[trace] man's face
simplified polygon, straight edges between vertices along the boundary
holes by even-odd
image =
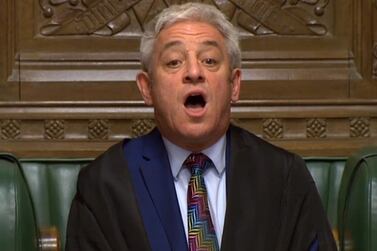
[[[229,125],[231,102],[238,101],[240,86],[240,69],[230,70],[230,61],[222,34],[210,24],[200,22],[186,21],[174,24],[162,30],[159,34],[154,47],[150,75],[144,72],[138,74],[137,79],[138,86],[146,104],[154,106],[156,123],[162,135],[174,143],[186,149],[193,151],[200,151],[216,142],[226,131]]]

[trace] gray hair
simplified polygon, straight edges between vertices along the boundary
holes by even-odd
[[[141,39],[140,50],[142,69],[145,71],[150,72],[150,66],[154,45],[158,35],[163,29],[178,22],[187,21],[198,21],[207,23],[214,26],[224,37],[226,42],[226,45],[230,59],[230,65],[231,69],[238,68],[241,66],[241,54],[239,44],[239,34],[236,28],[230,23],[222,12],[215,7],[210,5],[199,3],[187,3],[182,5],[173,5],[163,10],[147,27]]]

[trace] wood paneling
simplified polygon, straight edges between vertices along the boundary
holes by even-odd
[[[91,2],[83,1],[60,1],[56,4],[47,0],[23,0],[18,2],[21,82],[21,100],[39,100],[133,100],[141,98],[135,92],[135,71],[139,68],[138,57],[138,41],[143,26],[165,6],[161,1],[123,1],[107,0]],[[353,0],[331,1],[287,1],[283,4],[275,0],[256,0],[252,1],[215,1],[217,5],[239,28],[242,35],[242,46],[244,66],[244,84],[242,97],[263,99],[342,98],[350,98],[350,76],[356,79],[361,79],[352,45],[358,26],[350,16],[354,13],[359,15],[366,7],[359,4],[352,5]],[[83,87],[88,91],[88,96],[76,95]]]
[[[48,156],[92,156],[104,150],[108,145],[125,137],[133,137],[144,133],[153,127],[153,110],[143,105],[135,83],[135,76],[140,68],[138,48],[140,34],[146,24],[171,1],[136,0],[130,1],[107,0],[97,1],[69,0],[56,1],[48,0],[1,0],[0,7],[0,151],[10,151],[23,156],[43,155]],[[348,155],[360,147],[377,143],[377,5],[375,0],[320,0],[306,1],[252,0],[248,1],[235,0],[231,1],[209,1],[224,12],[241,31],[243,81],[240,101],[233,109],[233,122],[246,128],[274,143],[306,155]]]
[[[17,58],[18,47],[17,49],[18,42],[17,38],[16,17],[16,12],[15,1],[9,0],[3,0],[0,4],[0,100],[19,100],[19,67]]]

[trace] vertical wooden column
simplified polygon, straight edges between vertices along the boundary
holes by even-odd
[[[19,100],[19,79],[17,46],[17,36],[18,28],[17,30],[16,7],[16,1],[8,0],[4,0],[0,2],[0,100]]]

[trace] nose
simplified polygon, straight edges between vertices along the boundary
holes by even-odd
[[[183,80],[184,83],[194,83],[192,84],[204,82],[205,78],[203,73],[202,68],[199,62],[195,59],[192,59],[188,61],[186,67],[186,72],[184,73]]]

